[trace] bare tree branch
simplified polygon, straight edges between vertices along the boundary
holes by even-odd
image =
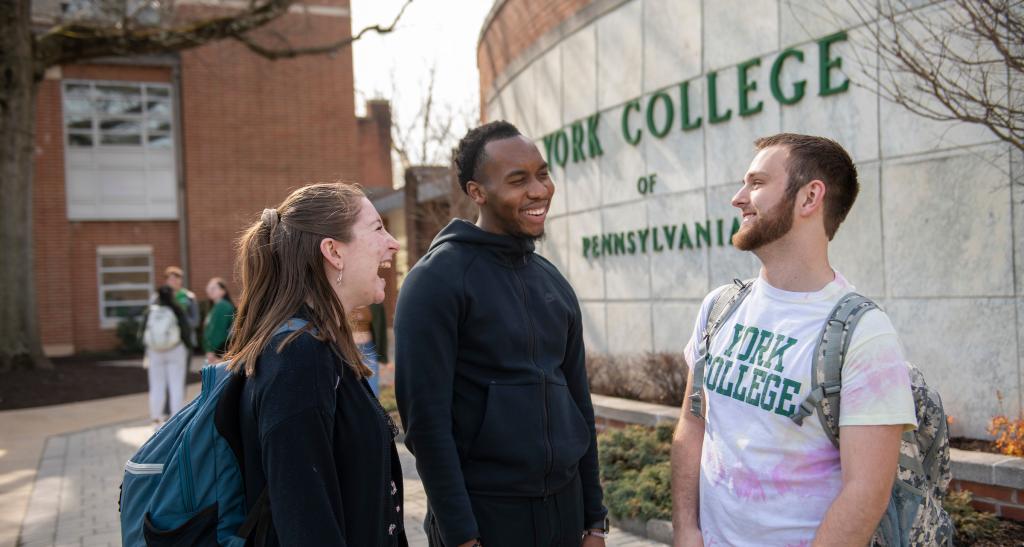
[[[95,25],[79,23],[72,23],[57,26],[36,38],[34,50],[35,73],[40,76],[48,67],[78,61],[109,56],[132,55],[180,50],[198,46],[213,41],[240,35],[265,25],[286,13],[295,0],[268,0],[253,9],[227,16],[216,17],[168,29],[160,28],[135,28],[123,25]]]
[[[261,4],[253,0],[250,9],[230,15],[215,17],[170,28],[134,26],[128,18],[115,25],[78,22],[60,25],[37,37],[34,50],[35,72],[38,78],[50,66],[101,57],[142,54],[183,50],[226,38],[234,38],[256,53],[271,60],[332,53],[349,46],[370,32],[384,34],[392,32],[412,1],[407,0],[389,26],[382,26],[378,24],[365,27],[356,34],[325,45],[295,48],[290,47],[288,40],[281,33],[273,36],[285,44],[285,49],[275,49],[258,44],[247,34],[281,17],[295,4],[295,0],[267,0]]]
[[[324,55],[334,53],[347,47],[371,31],[380,34],[386,34],[392,32],[408,7],[413,0],[407,0],[389,26],[376,25],[368,26],[362,29],[355,35],[327,44],[317,46],[299,47],[293,47],[289,45],[283,49],[273,49],[259,44],[250,37],[244,33],[231,36],[240,42],[253,52],[265,58],[272,60],[287,59],[310,55]]]
[[[862,86],[873,90],[887,100],[921,117],[943,122],[957,121],[983,126],[1000,139],[1024,151],[1024,93],[1013,88],[1024,84],[1024,0],[943,0],[920,7],[904,0],[847,0],[847,11],[854,14],[852,22],[832,4],[825,2],[819,6],[828,12],[823,19],[842,23],[844,28],[863,27],[866,38],[855,44],[853,51],[861,68]],[[790,4],[791,11],[800,19],[800,9]]]
[[[436,79],[436,63],[430,68],[427,91],[424,102],[422,117],[423,137],[421,144],[421,153],[420,157],[426,161],[428,144],[430,137],[429,133],[434,96],[434,87]]]
[[[467,109],[475,107],[475,103],[460,107],[437,102],[435,95],[435,87],[437,74],[436,65],[429,69],[425,80],[421,84],[421,95],[418,109],[414,117],[403,124],[404,117],[399,114],[402,90],[398,88],[396,76],[392,74],[390,96],[393,102],[392,131],[392,149],[396,154],[403,170],[415,165],[442,165],[448,163],[451,150],[456,140],[455,130],[459,127],[472,127],[477,116],[473,113],[466,113]]]

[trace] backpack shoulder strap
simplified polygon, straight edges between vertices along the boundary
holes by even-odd
[[[816,412],[827,435],[834,446],[839,447],[839,424],[842,369],[845,358],[855,327],[866,312],[879,307],[871,299],[852,291],[841,298],[830,313],[815,349],[812,364],[812,390],[790,418],[798,425],[802,425],[804,419]]]
[[[239,528],[236,533],[237,536],[247,540],[259,524],[262,529],[269,525],[270,505],[269,500],[268,487],[265,486],[253,506],[249,511],[244,522]],[[262,539],[264,534],[259,534],[254,543],[259,543]]]
[[[271,337],[276,336],[280,334],[299,330],[305,327],[309,323],[304,319],[296,317],[292,317],[281,324]]]
[[[693,365],[692,384],[689,388],[690,413],[703,420],[705,414],[702,388],[704,381],[704,372],[712,338],[750,292],[753,280],[743,282],[738,279],[734,279],[732,284],[726,286],[715,298],[705,324],[705,330],[697,360]]]

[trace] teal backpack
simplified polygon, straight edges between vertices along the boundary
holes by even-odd
[[[954,531],[952,521],[942,505],[951,479],[947,419],[938,392],[928,386],[920,369],[907,362],[918,425],[916,430],[903,432],[898,467],[888,506],[872,539],[873,547],[952,546]],[[816,414],[833,445],[839,447],[839,421],[843,361],[856,325],[866,312],[879,308],[873,301],[852,291],[840,299],[831,312],[818,342],[812,367],[812,390],[790,419],[800,427],[811,414]],[[697,361],[693,364],[693,379],[689,397],[690,413],[704,420],[703,384],[706,361],[712,338],[749,293],[753,281],[735,281],[724,287],[716,297],[707,318],[705,332]]]
[[[261,492],[252,510],[247,513],[245,500],[242,443],[238,411],[245,377],[228,371],[226,362],[207,366],[202,371],[202,390],[199,396],[177,413],[152,436],[125,465],[119,505],[123,545],[129,547],[142,546],[219,546],[243,547],[254,529],[269,525],[269,501],[266,489]],[[283,324],[273,335],[299,330],[308,324],[305,320],[293,318]]]

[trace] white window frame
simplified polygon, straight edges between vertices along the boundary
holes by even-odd
[[[178,126],[176,88],[169,82],[66,79],[61,82],[62,127],[68,219],[78,221],[102,220],[178,220],[178,179],[177,150],[180,133]],[[142,106],[138,114],[112,114],[100,111],[97,104],[104,95],[98,90],[103,86],[136,87]],[[135,120],[139,125],[139,144],[101,144],[100,124],[107,119]],[[70,86],[88,86],[89,113],[72,113],[68,108]],[[152,134],[169,137],[169,145],[155,146],[150,144],[150,122],[168,122],[168,131],[158,131]],[[128,177],[132,193],[122,194],[116,190],[118,184],[107,177]],[[71,134],[89,134],[92,144],[88,146],[70,146]],[[72,118],[89,118],[91,122],[89,130],[73,130],[68,127]],[[165,103],[169,109],[166,116],[148,112],[148,104],[153,101]],[[163,90],[166,96],[150,97],[150,90]],[[123,203],[117,198],[139,192]]]
[[[155,278],[153,250],[151,245],[121,245],[117,246],[97,246],[97,259],[98,310],[101,329],[114,329],[122,318],[110,318],[105,314],[106,308],[123,307],[148,306],[151,301]],[[143,272],[148,273],[149,283],[117,284],[109,285],[103,284],[103,273],[138,273]],[[136,290],[146,290],[150,296],[145,300],[139,300],[119,301],[115,304],[108,304],[106,300],[106,291],[111,289]],[[149,260],[148,266],[104,267],[102,258],[113,256],[140,256],[145,254]]]

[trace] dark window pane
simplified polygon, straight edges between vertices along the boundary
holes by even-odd
[[[65,95],[71,95],[88,96],[90,92],[90,84],[78,84],[70,83],[65,85]]]
[[[142,271],[140,272],[107,272],[103,273],[101,283],[105,285],[130,284],[150,284],[149,271]]]
[[[67,128],[73,130],[77,129],[80,130],[92,130],[92,117],[72,116],[67,118]]]
[[[105,295],[105,300],[108,304],[120,301],[147,301],[150,297],[150,291],[147,289],[135,289],[131,290],[115,289],[109,289],[104,291]]]
[[[170,89],[166,87],[157,87],[147,86],[147,96],[150,98],[168,98],[170,95]]]
[[[93,139],[91,134],[69,133],[68,137],[69,141],[69,145],[73,147],[91,147],[93,144]]]
[[[124,119],[102,119],[99,123],[101,132],[112,133],[137,133],[141,131],[141,125],[138,120]]]
[[[149,146],[153,148],[170,148],[173,144],[173,137],[169,134],[150,134],[148,137]]]
[[[104,267],[146,267],[150,265],[150,257],[147,255],[105,255],[101,257],[101,265]]]
[[[134,85],[126,85],[108,84],[106,85],[97,85],[96,88],[101,95],[112,97],[117,97],[137,99],[141,94],[141,87]]]
[[[104,308],[104,314],[106,318],[115,319],[131,317],[139,317],[145,312],[145,306],[137,306],[112,306]]]
[[[167,101],[147,101],[147,112],[152,116],[170,117],[171,111],[171,104]]]
[[[102,134],[100,144],[105,145],[118,145],[122,146],[131,145],[141,145],[141,136],[137,134]]]

